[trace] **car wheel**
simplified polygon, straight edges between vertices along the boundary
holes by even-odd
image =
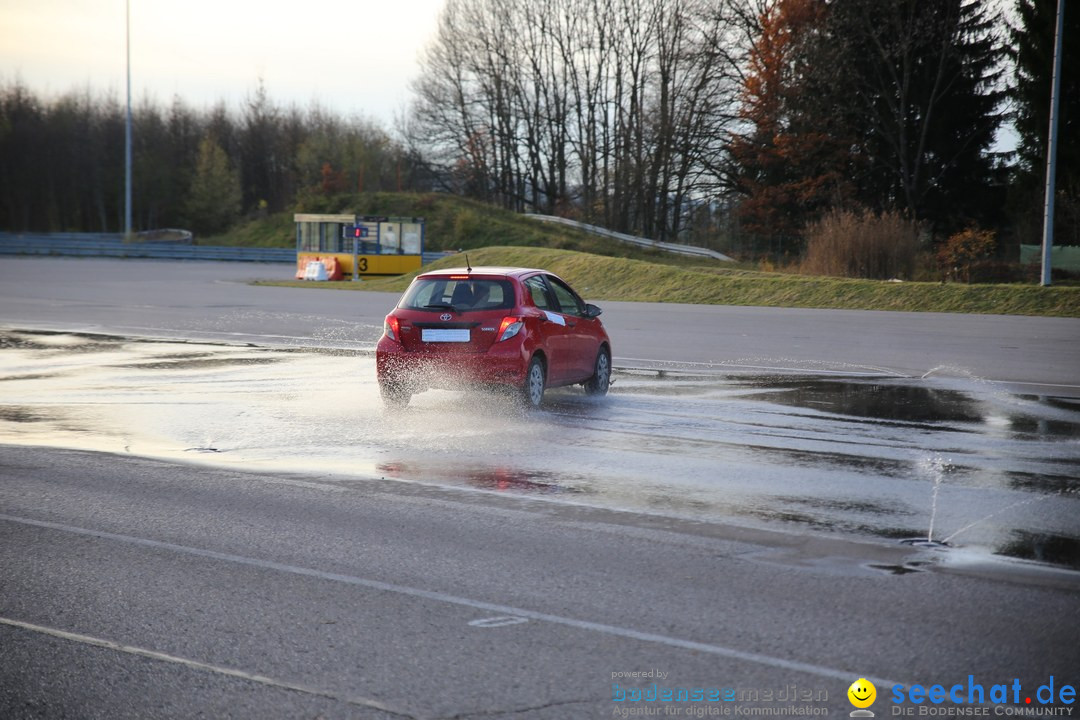
[[[524,385],[522,389],[522,398],[528,407],[535,408],[541,406],[546,385],[546,373],[544,364],[541,358],[534,356],[531,360],[527,371]]]
[[[400,385],[396,383],[380,383],[380,391],[384,404],[387,409],[394,410],[404,409],[408,404],[411,398],[411,392]]]
[[[584,383],[584,387],[587,394],[592,395],[605,395],[610,387],[611,377],[611,361],[609,352],[605,347],[601,347],[596,359],[594,366],[594,373],[592,377]]]

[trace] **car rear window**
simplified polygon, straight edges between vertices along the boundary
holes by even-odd
[[[419,279],[413,283],[399,304],[398,308],[420,310],[452,309],[457,312],[509,309],[514,306],[514,292],[510,280],[502,279],[433,277]]]

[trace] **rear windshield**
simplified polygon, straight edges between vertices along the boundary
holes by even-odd
[[[421,310],[446,310],[451,309],[457,312],[479,311],[512,308],[515,303],[513,288],[511,282],[505,279],[483,279],[479,278],[457,279],[441,277],[419,279],[411,286],[399,304],[398,308]]]

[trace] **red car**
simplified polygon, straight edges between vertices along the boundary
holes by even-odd
[[[472,267],[423,273],[414,280],[385,321],[383,334],[376,349],[377,376],[383,399],[391,407],[405,407],[413,394],[431,387],[508,386],[517,390],[528,406],[540,406],[546,387],[582,384],[588,394],[603,395],[609,390],[612,358],[610,340],[600,320],[601,309],[586,302],[560,278],[543,270],[514,268]]]

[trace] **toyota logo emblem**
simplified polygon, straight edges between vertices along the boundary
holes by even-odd
[[[439,318],[443,321],[447,321],[451,320],[452,316],[450,313],[443,313]]]

